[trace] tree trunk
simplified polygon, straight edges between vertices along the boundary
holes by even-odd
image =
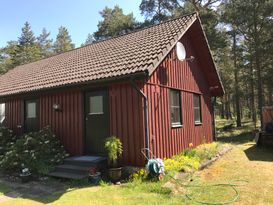
[[[268,102],[271,107],[273,103],[272,94],[272,87],[270,83],[268,83]]]
[[[241,127],[241,118],[240,101],[238,79],[238,69],[237,65],[236,50],[236,32],[234,29],[233,34],[233,52],[234,68],[235,85],[235,102],[236,118],[236,125],[237,127]]]
[[[225,115],[225,108],[224,103],[224,99],[225,98],[221,97],[221,119],[224,119]]]

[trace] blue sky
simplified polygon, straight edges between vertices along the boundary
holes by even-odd
[[[21,33],[21,29],[27,20],[30,24],[36,36],[39,35],[44,27],[51,32],[51,38],[55,39],[58,29],[61,25],[67,27],[70,33],[73,42],[78,47],[81,43],[85,42],[88,33],[92,33],[97,30],[97,24],[101,19],[99,12],[106,6],[113,8],[115,5],[119,5],[123,10],[125,14],[132,12],[137,20],[143,20],[139,10],[139,5],[142,0],[63,0],[43,0],[45,1],[37,0],[1,0],[0,25],[0,47],[5,46],[7,41],[12,40],[17,40]]]

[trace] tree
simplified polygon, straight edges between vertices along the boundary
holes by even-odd
[[[118,6],[115,6],[113,9],[106,7],[100,12],[101,17],[102,16],[103,20],[99,22],[98,27],[98,31],[96,31],[93,35],[96,41],[97,40],[102,40],[107,38],[110,37],[118,36],[118,35],[126,33],[133,30],[135,28],[136,24],[135,18],[133,17],[133,13],[131,13],[127,15],[123,14],[123,10]]]
[[[53,51],[52,50],[53,44],[52,46],[53,41],[54,40],[50,39],[49,40],[50,32],[46,32],[48,31],[44,28],[43,28],[42,32],[37,38],[37,42],[39,46],[40,50],[40,54],[42,58],[48,57],[48,56],[52,55]]]
[[[174,8],[172,4],[172,1],[166,0],[142,0],[142,1],[139,7],[141,11],[141,14],[145,16],[146,20],[148,20],[153,24],[159,23],[164,20],[167,20],[170,16],[171,12]]]
[[[234,16],[236,26],[238,31],[243,37],[246,46],[247,46],[251,60],[251,66],[255,72],[257,77],[257,95],[258,106],[260,117],[262,123],[262,107],[265,103],[265,86],[264,77],[266,69],[269,65],[268,63],[273,56],[266,51],[267,47],[265,45],[272,41],[272,36],[270,37],[270,32],[272,32],[273,2],[270,0],[252,0],[248,1],[238,0],[226,0],[225,5],[226,9]]]
[[[92,44],[95,40],[94,35],[89,33],[86,40],[84,44],[82,44],[82,46]]]
[[[18,43],[16,47],[10,54],[12,56],[13,62],[13,63],[15,66],[32,62],[33,61],[37,60],[40,58],[40,54],[38,45],[37,44],[36,39],[29,23],[27,21],[22,29],[22,31],[21,35],[18,39]]]
[[[57,35],[56,40],[54,44],[54,52],[57,53],[61,53],[70,50],[74,48],[74,44],[73,44],[70,36],[68,31],[66,27],[61,26]]]
[[[29,23],[27,22],[25,22],[23,29],[22,27],[22,32],[20,37],[18,39],[18,43],[21,45],[33,45],[35,43],[36,39]]]

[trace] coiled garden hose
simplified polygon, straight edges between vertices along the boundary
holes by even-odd
[[[224,205],[231,204],[238,200],[240,196],[240,195],[238,191],[235,187],[239,186],[243,186],[247,184],[249,182],[246,180],[233,180],[228,183],[222,183],[207,185],[194,185],[184,184],[179,181],[180,180],[173,178],[175,177],[170,176],[175,182],[181,186],[186,188],[189,187],[230,187],[234,192],[235,193],[232,199],[228,201],[220,202],[213,202],[197,200],[190,196],[190,194],[186,193],[185,196],[190,200],[194,202],[199,204],[210,205]]]

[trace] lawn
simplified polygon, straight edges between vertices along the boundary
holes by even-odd
[[[233,145],[233,150],[226,154],[219,160],[205,170],[196,172],[189,178],[180,183],[194,185],[199,185],[180,189],[178,184],[175,191],[162,187],[165,182],[147,182],[141,183],[137,181],[117,186],[104,184],[96,187],[69,188],[63,192],[57,193],[49,197],[43,197],[25,196],[2,203],[6,205],[27,204],[41,204],[45,203],[56,204],[71,204],[75,205],[90,204],[196,204],[185,196],[186,193],[196,200],[215,202],[224,202],[232,199],[234,195],[234,190],[228,186],[205,186],[208,185],[223,183],[236,183],[241,186],[235,187],[240,196],[235,204],[273,204],[273,182],[272,177],[273,163],[273,149],[267,148],[257,148],[254,143],[251,136],[251,123],[244,123],[243,127],[238,129],[234,128],[226,132],[219,133],[219,141],[229,142]],[[6,187],[0,188],[1,193],[8,191]]]

